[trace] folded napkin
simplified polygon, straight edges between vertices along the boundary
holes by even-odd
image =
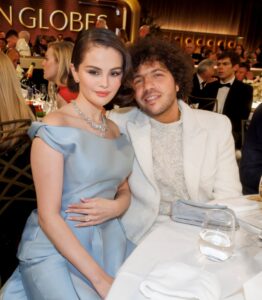
[[[262,299],[262,272],[260,272],[260,273],[250,279],[245,283],[244,284],[243,289],[244,287],[244,291],[245,299],[248,300],[258,300]]]
[[[154,268],[140,285],[140,290],[144,296],[149,299],[156,300],[219,300],[221,296],[221,289],[218,281],[214,275],[203,270],[181,263],[175,263],[170,261],[156,265]]]
[[[205,214],[207,212],[213,209],[222,209],[230,212],[235,218],[235,226],[237,230],[239,228],[239,224],[235,215],[234,211],[226,206],[227,205],[213,204],[215,205],[209,204],[201,203],[189,200],[178,200],[172,203],[172,209],[171,218],[175,221],[177,222],[189,224],[197,226],[201,226],[204,220]],[[224,224],[222,219],[220,223],[219,223],[215,221],[213,225],[218,225],[223,226]]]

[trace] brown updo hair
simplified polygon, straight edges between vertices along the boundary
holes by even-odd
[[[79,66],[83,61],[86,54],[92,46],[97,46],[110,47],[114,49],[120,53],[122,57],[123,61],[122,72],[123,70],[122,82],[121,86],[112,103],[117,105],[124,106],[128,104],[132,98],[131,96],[133,93],[131,88],[130,79],[132,67],[131,62],[131,58],[129,53],[124,44],[115,34],[115,33],[108,29],[96,28],[91,28],[93,29],[84,30],[79,33],[76,40],[72,55],[71,63],[73,64],[75,69],[78,70]],[[71,70],[68,77],[68,86],[70,90],[75,92],[79,92],[79,84],[74,80]]]

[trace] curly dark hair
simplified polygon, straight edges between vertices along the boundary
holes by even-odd
[[[154,38],[145,38],[140,40],[134,45],[130,47],[130,51],[131,55],[134,72],[136,72],[141,64],[152,61],[152,62],[157,61],[165,65],[165,66],[171,73],[176,83],[179,87],[179,90],[176,96],[180,99],[186,100],[190,94],[192,89],[192,85],[193,69],[192,62],[189,58],[178,45],[172,44],[166,41]]]

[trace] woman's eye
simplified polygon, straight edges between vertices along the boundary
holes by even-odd
[[[110,74],[115,77],[123,75],[122,74],[122,72],[120,71],[114,71]]]
[[[99,72],[96,70],[88,70],[88,73],[92,75],[99,75]]]

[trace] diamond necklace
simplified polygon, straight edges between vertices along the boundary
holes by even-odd
[[[106,123],[106,117],[102,114],[101,113],[102,123],[99,124],[95,122],[90,118],[83,113],[79,108],[76,103],[76,101],[71,101],[71,103],[72,103],[76,113],[84,119],[88,125],[89,125],[94,129],[99,131],[100,132],[100,136],[104,137],[108,128],[107,124]]]

